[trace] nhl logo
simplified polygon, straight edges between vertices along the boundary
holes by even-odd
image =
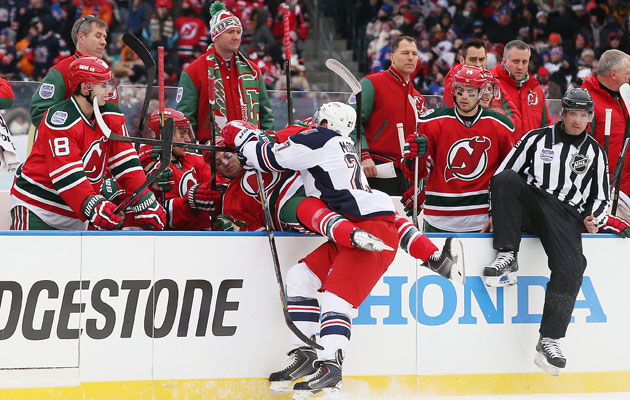
[[[586,172],[590,163],[590,159],[586,156],[579,153],[575,153],[571,158],[569,165],[572,171],[577,174],[582,174]]]

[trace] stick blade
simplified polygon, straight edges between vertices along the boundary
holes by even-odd
[[[620,94],[624,101],[625,105],[629,110],[630,108],[630,84],[626,83],[625,83],[620,86],[619,90]]]
[[[335,59],[330,58],[325,61],[326,67],[336,74],[342,78],[351,89],[352,93],[356,95],[356,94],[360,93],[362,89],[359,82],[356,78],[342,63]]]

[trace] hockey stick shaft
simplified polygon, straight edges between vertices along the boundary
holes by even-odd
[[[292,89],[291,84],[291,54],[290,25],[290,21],[289,16],[290,12],[290,8],[287,4],[284,7],[283,19],[284,39],[285,61],[285,73],[286,77],[287,97],[288,125],[293,125],[293,116],[292,97],[291,93]]]
[[[182,148],[194,150],[210,151],[219,152],[227,152],[236,153],[236,149],[229,147],[215,146],[192,143],[178,142],[174,142],[171,146]],[[108,137],[112,140],[126,142],[137,144],[146,144],[154,146],[161,146],[162,142],[161,140],[145,138],[134,137],[124,136],[112,133]]]
[[[133,50],[143,63],[147,74],[147,82],[144,100],[139,120],[138,129],[138,137],[143,132],[147,113],[152,94],[156,71],[156,65],[149,51],[137,37],[126,32],[123,36],[123,41],[127,46]]]
[[[272,224],[272,219],[264,184],[260,170],[255,170],[258,184],[258,189],[262,207],[263,207],[264,218],[269,241],[272,258],[277,281],[279,286],[279,291],[285,322],[289,329],[301,340],[306,344],[319,350],[323,350],[323,347],[312,340],[302,333],[292,320],[288,310],[285,290],[274,236],[274,232]]]
[[[604,148],[606,155],[606,157],[608,157],[609,151],[609,141],[611,129],[612,112],[612,108],[608,108],[606,109],[605,110],[605,128],[604,132],[605,136],[605,143]]]
[[[216,132],[215,121],[214,108],[216,97],[215,79],[213,71],[209,70],[208,73],[208,90],[209,112],[209,124],[211,143],[212,147],[216,145]],[[211,159],[210,165],[211,171],[211,188],[214,189],[216,188],[216,158],[213,152]]]
[[[165,125],[164,104],[164,91],[165,87],[164,76],[164,47],[159,45],[158,50],[158,110],[160,118],[160,126],[162,130]],[[164,206],[166,202],[165,195],[165,191],[160,191],[160,203]]]

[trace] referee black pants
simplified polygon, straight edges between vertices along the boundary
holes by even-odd
[[[522,230],[537,235],[540,240],[548,258],[548,265],[551,272],[550,279],[547,285],[541,324],[539,332],[542,336],[557,339],[565,336],[571,317],[587,263],[582,251],[581,235],[583,223],[583,218],[575,208],[561,202],[553,196],[530,185],[513,170],[505,170],[492,178],[490,187],[493,224],[493,247],[497,249],[519,251]]]

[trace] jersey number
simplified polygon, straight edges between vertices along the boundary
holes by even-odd
[[[352,153],[347,153],[344,158],[348,167],[353,169],[351,183],[352,188],[369,192],[371,192],[370,187],[366,184],[365,186],[361,181],[361,167],[360,163],[356,154]]]
[[[58,138],[54,138],[51,143],[49,139],[49,143],[53,152],[55,156],[64,156],[70,154],[69,141],[67,137],[60,137]]]

